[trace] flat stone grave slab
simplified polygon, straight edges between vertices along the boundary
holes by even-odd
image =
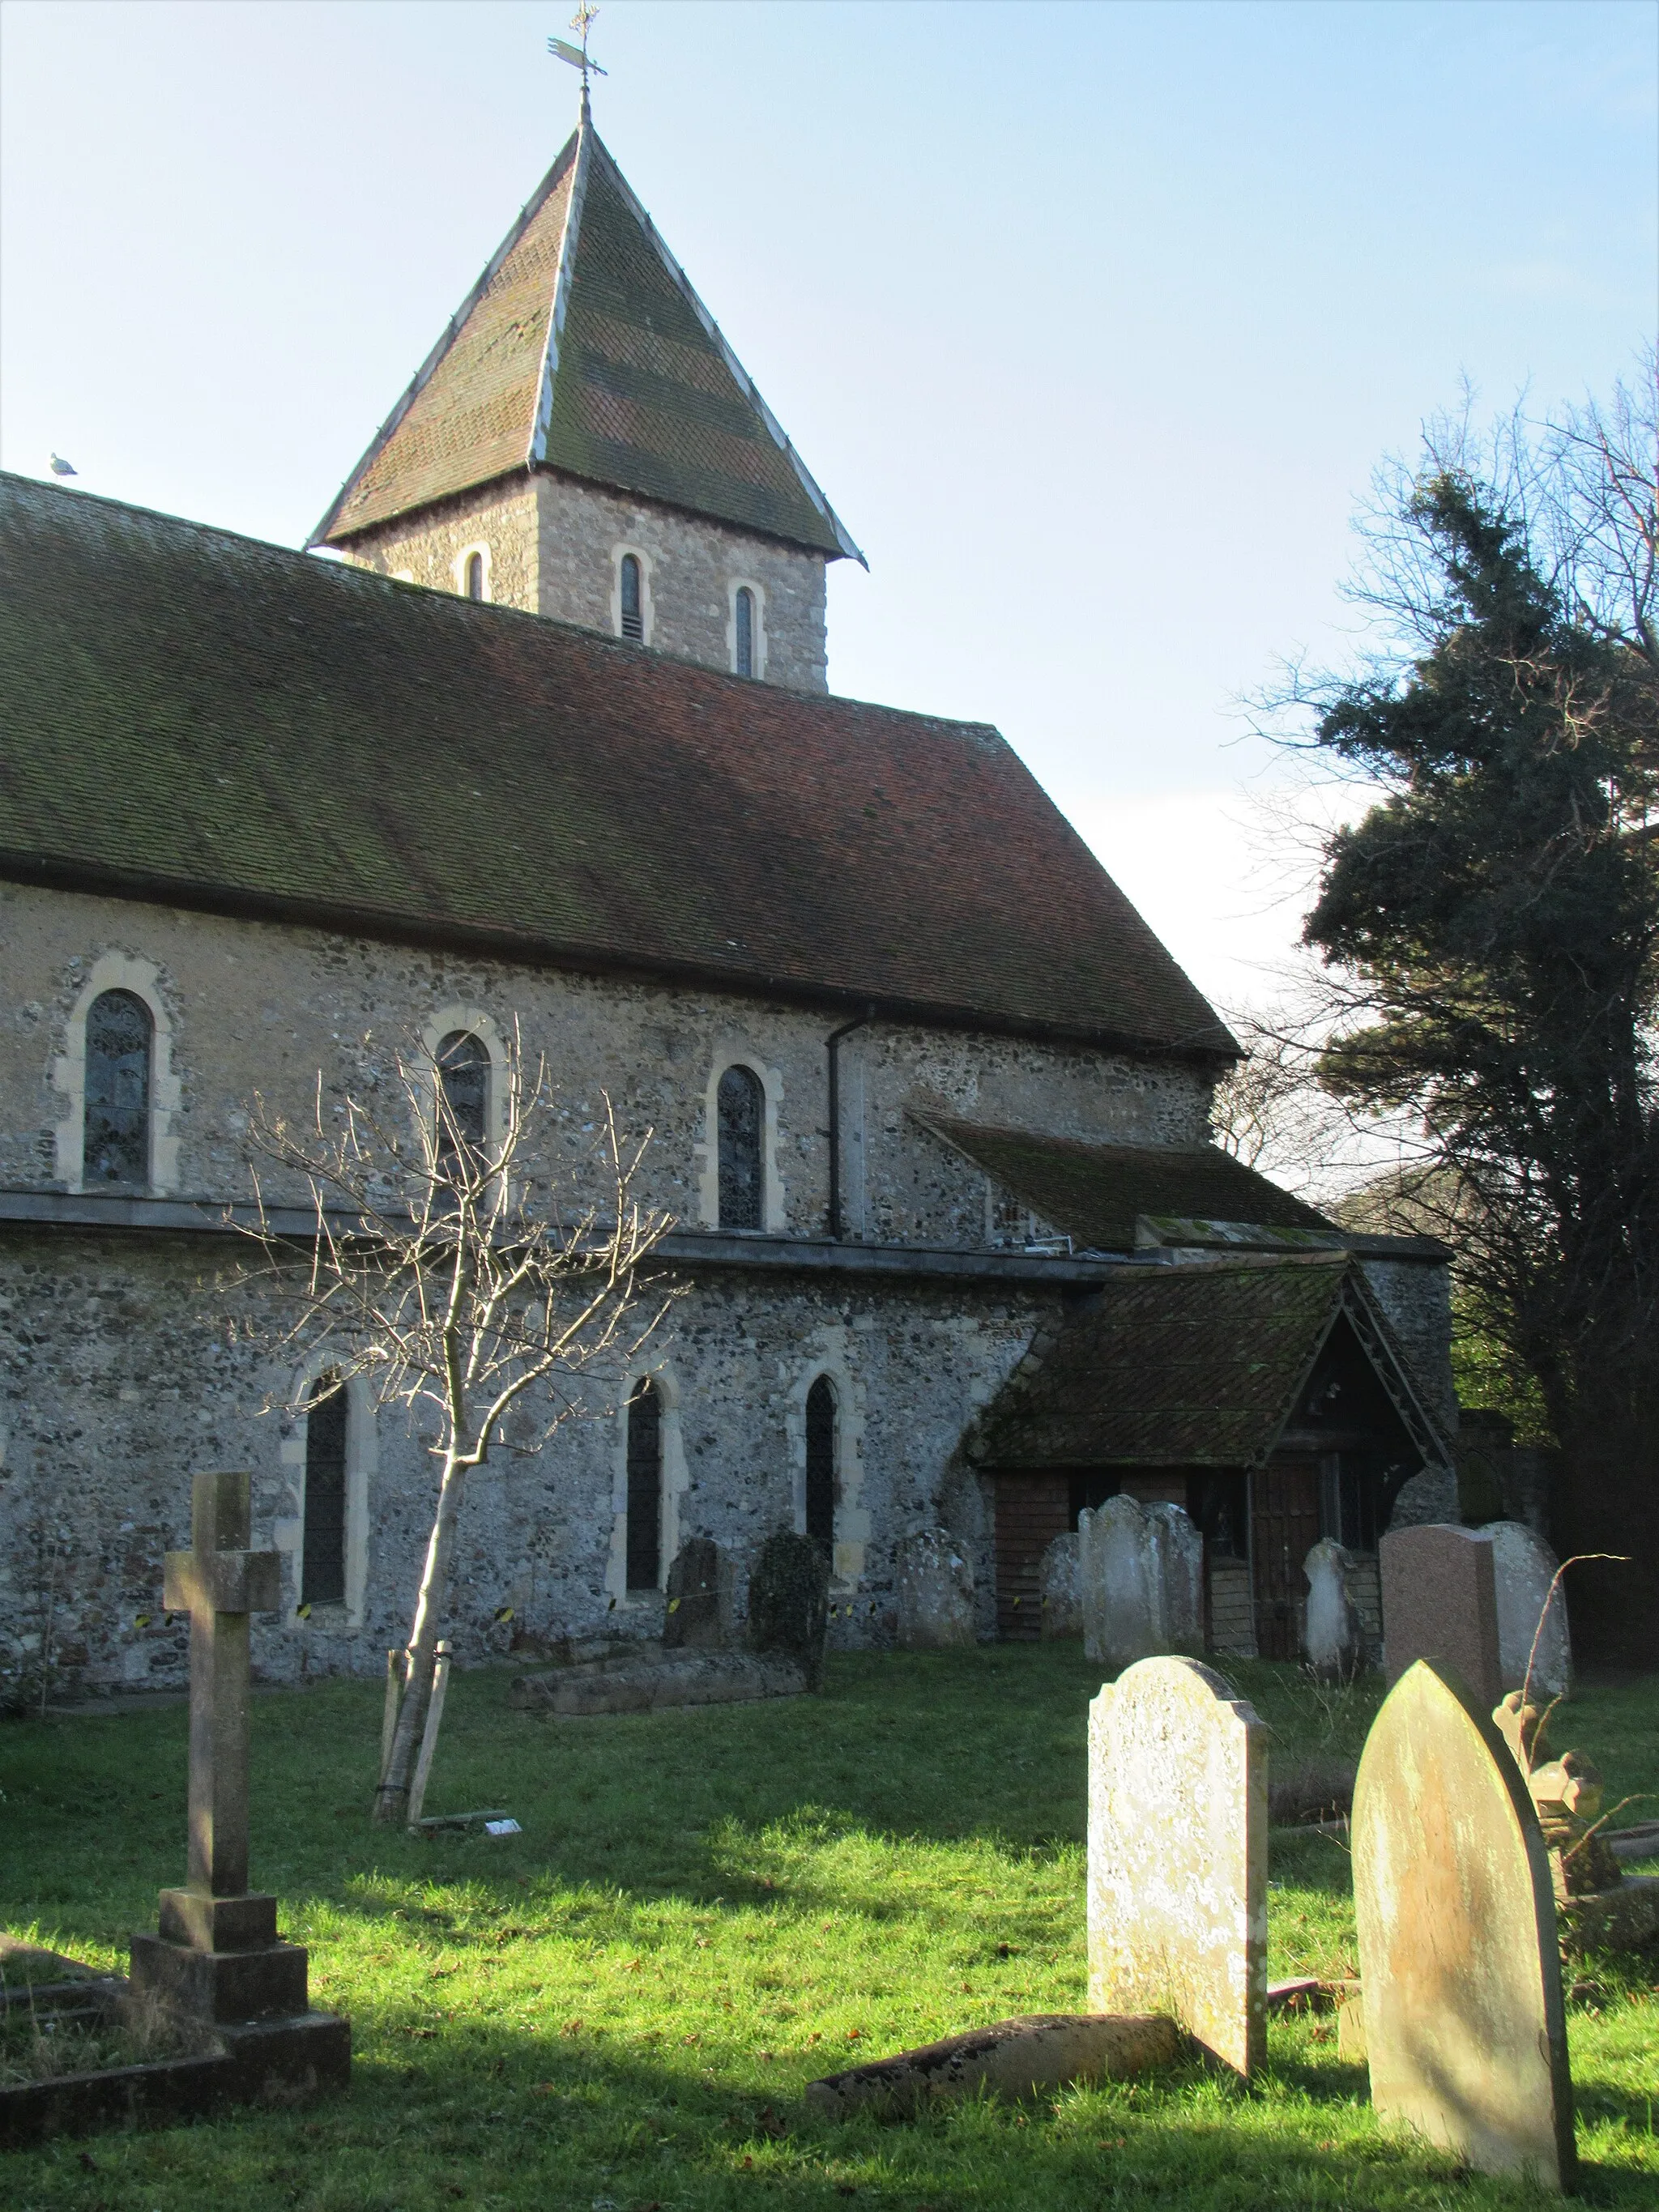
[[[836,2118],[862,2108],[908,2118],[934,2101],[985,2093],[1018,2098],[1071,2083],[1127,2076],[1178,2060],[1182,2037],[1170,2019],[1066,2014],[1024,2016],[957,2034],[881,2061],[869,2063],[811,2082],[804,2093],[809,2106]]]
[[[1267,1731],[1249,1705],[1236,1698],[1222,1677],[1190,1658],[1162,1656],[1139,1662],[1101,1691],[1091,1706],[1089,1737],[1088,1906],[1089,2002],[1097,2014],[1167,2014],[1215,2057],[1247,2076],[1265,2061],[1267,1827]]]
[[[1356,1784],[1351,1840],[1366,2040],[1374,2106],[1484,2172],[1526,2177],[1553,2191],[1571,2187],[1575,2168],[1572,2112],[1554,1899],[1544,1840],[1527,1785],[1486,1711],[1428,1662],[1416,1662],[1394,1686],[1367,1737]]]
[[[805,1694],[809,1686],[805,1671],[795,1661],[780,1653],[763,1655],[734,1651],[675,1653],[633,1662],[605,1661],[517,1676],[510,1686],[510,1701],[518,1709],[575,1717],[644,1711]]]

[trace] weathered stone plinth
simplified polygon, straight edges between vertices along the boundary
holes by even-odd
[[[210,1951],[170,1942],[158,1936],[136,1932],[131,1938],[131,1990],[135,2001],[159,2004],[180,2015],[217,2026],[304,2014],[308,2008],[307,1954],[302,1947],[281,1942],[252,1950]]]

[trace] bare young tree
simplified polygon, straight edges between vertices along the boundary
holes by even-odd
[[[676,1293],[640,1275],[673,1217],[641,1204],[635,1189],[649,1135],[634,1143],[621,1137],[607,1097],[587,1191],[575,1189],[568,1215],[532,1177],[535,1139],[550,1121],[552,1101],[544,1062],[526,1082],[517,1036],[497,1076],[505,1094],[500,1135],[489,1142],[476,1103],[452,1068],[425,1051],[398,1059],[392,1083],[329,1109],[319,1076],[310,1122],[298,1127],[256,1100],[251,1140],[255,1157],[308,1191],[310,1221],[303,1241],[279,1221],[255,1167],[255,1235],[288,1314],[279,1340],[289,1350],[322,1351],[333,1377],[367,1376],[378,1402],[436,1413],[437,1497],[404,1658],[401,1708],[374,1807],[377,1822],[402,1820],[430,1696],[466,1478],[485,1461],[510,1411],[531,1409],[542,1439],[584,1407],[583,1378],[613,1376],[634,1360]]]

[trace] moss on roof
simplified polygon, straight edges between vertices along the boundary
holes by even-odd
[[[536,464],[649,497],[836,556],[857,551],[719,334],[590,125],[573,137],[319,527],[318,541],[337,544],[398,515]],[[555,305],[550,390],[544,392]]]
[[[0,873],[477,946],[514,957],[702,980],[733,988],[862,1002],[933,1018],[1192,1054],[1231,1050],[1223,1025],[995,731],[743,681],[574,629],[21,477],[0,479]]]
[[[915,1117],[965,1154],[1037,1217],[1085,1249],[1122,1252],[1135,1249],[1138,1217],[1178,1216],[1323,1231],[1331,1225],[1319,1212],[1214,1146],[1188,1149],[1084,1142],[926,1113]]]
[[[1316,1255],[1129,1267],[1103,1286],[1094,1306],[1069,1318],[1040,1358],[1015,1376],[979,1422],[974,1449],[981,1462],[1006,1467],[1141,1465],[1250,1467],[1262,1462],[1274,1445],[1358,1265],[1346,1255]]]

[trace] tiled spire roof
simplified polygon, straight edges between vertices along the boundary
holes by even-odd
[[[340,544],[375,525],[520,470],[544,465],[836,556],[862,558],[587,121],[573,136],[313,533],[311,544]]]

